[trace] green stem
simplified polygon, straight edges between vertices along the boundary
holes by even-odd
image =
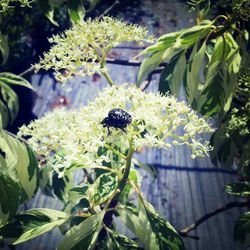
[[[106,68],[101,68],[101,70],[100,71],[105,78],[109,84],[110,86],[114,86],[115,84],[111,78]]]
[[[118,184],[118,188],[117,189],[119,192],[116,193],[110,201],[108,207],[106,208],[109,212],[106,213],[103,219],[103,223],[108,227],[110,227],[112,224],[113,219],[112,219],[114,212],[115,209],[114,209],[117,205],[119,201],[120,196],[125,186],[128,179],[131,167],[132,159],[134,151],[134,149],[131,142],[130,143],[129,151],[126,157],[126,164],[124,172],[122,177]],[[104,239],[107,235],[107,231],[103,228],[99,234],[98,239],[98,241],[100,241]]]

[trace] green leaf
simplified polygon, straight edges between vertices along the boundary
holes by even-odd
[[[176,41],[177,37],[179,36],[180,32],[175,32],[167,34],[166,34],[158,38],[157,42],[154,44],[146,48],[141,52],[140,52],[138,56],[145,55],[149,53],[154,53],[160,51],[165,50],[172,46],[173,46]]]
[[[233,137],[229,136],[227,132],[227,125],[225,124],[221,124],[214,133],[211,138],[211,143],[213,147],[213,151],[210,151],[210,156],[213,163],[214,164],[218,166],[220,165],[223,167],[231,167],[234,161],[234,156],[235,154],[238,150],[234,142]]]
[[[7,62],[9,54],[9,49],[8,42],[5,36],[0,32],[0,49],[1,61],[0,66],[2,66]]]
[[[89,188],[88,193],[91,194],[91,201],[96,205],[102,204],[104,202],[109,198],[110,198],[113,193],[116,189],[118,185],[118,179],[116,174],[114,173],[109,173],[111,172],[100,175],[98,178],[97,178],[93,185]]]
[[[1,192],[0,199],[0,228],[10,219],[15,215],[19,204],[20,194],[20,188],[19,184],[11,175],[8,171],[4,157],[5,157],[5,153],[1,150],[0,161],[0,188]]]
[[[100,227],[103,217],[103,213],[98,213],[100,214],[96,214],[89,217],[78,225],[77,226],[73,226],[67,233],[60,244],[58,250],[76,250],[80,249],[83,250],[87,250],[92,249],[91,246],[93,244],[93,240],[95,241],[94,237],[99,233],[102,227],[101,225]]]
[[[240,182],[236,183],[228,184],[225,186],[225,192],[227,192],[227,193],[235,196],[246,197],[250,197],[250,182]]]
[[[189,61],[187,66],[187,70],[184,79],[184,87],[185,87],[188,104],[192,104],[194,100],[196,100],[198,93],[198,88],[200,81],[201,83],[200,77],[200,73],[201,67],[204,61],[206,49],[206,42],[204,42],[200,49],[197,52],[197,42],[193,49],[192,55],[190,56]]]
[[[82,3],[82,0],[69,0],[68,3],[68,9],[70,18],[73,23],[77,23],[82,20],[86,12],[84,7]]]
[[[0,75],[0,82],[4,82],[5,84],[12,85],[22,86],[30,89],[33,89],[32,85],[25,79],[23,77],[16,75],[12,73],[6,72],[1,72]]]
[[[0,229],[0,238],[7,242],[15,245],[26,241],[34,238],[51,230],[56,227],[61,225],[68,219],[68,215],[63,212],[51,209],[45,208],[35,208],[22,212],[18,213],[15,217],[15,219],[10,223],[1,228]]]
[[[225,98],[225,94],[223,85],[226,80],[224,68],[225,56],[225,43],[221,37],[217,39],[210,63],[208,65],[204,89],[202,91],[201,95],[198,99],[199,109],[201,113],[208,116],[212,116],[218,112],[224,104]]]
[[[191,27],[191,28],[186,29],[182,32],[181,33],[176,42],[178,46],[179,43],[180,45],[185,47],[189,47],[196,43],[196,41],[201,39],[208,35],[209,31],[210,32],[212,24],[212,22],[208,21],[203,24]]]
[[[44,14],[49,20],[53,25],[58,26],[60,25],[54,20],[54,14],[55,4],[56,6],[55,0],[38,0],[39,7]]]
[[[143,250],[144,248],[138,246],[136,243],[125,236],[113,231],[114,232],[109,232],[109,234],[108,234],[111,240],[112,248],[114,250]]]
[[[182,240],[174,228],[165,220],[158,215],[155,211],[152,205],[147,202],[140,196],[139,199],[139,204],[137,213],[134,209],[129,209],[126,206],[126,212],[122,211],[123,210],[119,211],[121,218],[125,223],[128,228],[138,237],[146,250],[152,250],[150,249],[159,250],[176,250],[185,249],[184,244]],[[147,230],[144,229],[147,228]]]
[[[235,224],[234,229],[234,240],[245,244],[247,249],[247,246],[249,246],[250,242],[249,233],[250,235],[250,233],[250,212],[247,212],[245,213],[239,217]]]
[[[151,228],[153,234],[154,234],[156,241],[154,247],[148,249],[170,250],[174,250],[185,249],[184,243],[179,235],[172,225],[158,215],[151,204],[144,200],[142,196],[140,196],[139,199],[140,204],[142,205],[145,211],[145,216]]]
[[[68,193],[71,188],[72,188],[73,184],[73,177],[71,173],[68,174],[63,176],[62,178],[59,178],[57,173],[55,172],[53,172],[52,181],[52,188],[55,195],[62,201],[66,202],[68,199]]]
[[[1,100],[1,97],[0,99],[0,128],[5,128],[9,123],[9,111],[7,107]]]
[[[145,170],[147,172],[148,172],[155,180],[158,175],[158,171],[157,167],[154,166],[149,164],[146,164],[136,159],[133,159],[133,162],[141,168]]]
[[[2,122],[3,127],[5,127],[9,124],[12,124],[14,121],[17,115],[19,108],[19,104],[18,97],[14,91],[6,84],[4,82],[0,81],[0,99],[3,106],[4,104],[5,108],[3,108],[3,118],[4,116],[6,117]],[[7,115],[6,113],[7,110]]]
[[[141,64],[138,73],[136,86],[139,87],[140,85],[146,78],[154,69],[158,67],[158,65],[164,61],[168,60],[178,53],[181,49],[174,47],[169,47],[168,49],[159,51],[155,53],[149,57],[144,59]]]
[[[166,65],[160,76],[159,87],[159,89],[160,93],[165,94],[170,91],[173,95],[178,96],[183,78],[184,73],[186,68],[186,64],[185,51],[182,51],[182,52],[173,57],[170,62]]]
[[[38,164],[36,159],[33,153],[30,148],[28,148],[25,144],[13,137],[8,134],[2,130],[0,130],[0,147],[1,151],[5,153],[5,160],[7,168],[10,174],[19,182],[25,193],[26,199],[32,198],[35,193],[37,189],[38,183]]]
[[[241,58],[238,50],[238,46],[232,37],[229,33],[225,33],[223,38],[221,37],[217,38],[215,46],[210,62],[208,63],[206,76],[205,83],[200,96],[198,98],[198,110],[203,114],[207,116],[211,116],[221,111],[226,111],[229,109],[234,91],[237,86],[237,81],[236,81],[240,65]]]

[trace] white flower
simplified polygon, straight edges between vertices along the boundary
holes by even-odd
[[[56,109],[38,120],[34,121],[26,127],[21,127],[19,135],[31,137],[27,141],[36,153],[43,155],[47,161],[53,162],[57,154],[63,153],[64,168],[68,168],[70,163],[74,162],[80,164],[86,168],[92,168],[95,166],[101,166],[103,162],[110,163],[114,162],[115,156],[124,160],[130,142],[132,142],[134,149],[137,150],[143,147],[158,148],[167,148],[171,147],[168,139],[173,139],[173,145],[179,145],[186,144],[192,149],[192,157],[205,155],[211,149],[208,142],[201,139],[201,134],[213,131],[205,119],[201,118],[182,102],[178,102],[174,97],[168,96],[162,96],[158,93],[145,93],[133,86],[126,87],[122,86],[116,86],[104,89],[95,100],[88,105],[77,110]],[[126,133],[118,128],[110,127],[111,135],[108,135],[107,129],[102,126],[101,122],[108,114],[108,112],[115,108],[120,108],[128,112],[132,117],[132,123],[127,126]]]

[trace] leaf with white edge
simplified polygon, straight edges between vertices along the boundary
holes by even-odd
[[[250,212],[247,212],[245,213],[239,217],[235,224],[234,229],[234,240],[238,242],[242,243],[246,246],[245,250],[250,243]]]
[[[189,59],[188,65],[187,66],[187,70],[184,79],[184,87],[185,87],[188,104],[190,105],[197,99],[198,91],[198,87],[201,80],[200,79],[201,69],[204,61],[206,49],[206,43],[205,41],[198,51],[197,50],[197,44],[194,46],[192,54]]]
[[[164,219],[159,216],[154,209],[152,205],[145,200],[144,200],[142,196],[139,196],[139,201],[141,205],[144,209],[145,211],[145,215],[150,225],[152,232],[155,236],[156,240],[156,244],[153,249],[165,250],[169,249],[170,250],[176,250],[185,249],[184,243],[179,235],[172,225]]]
[[[54,172],[52,176],[52,188],[55,195],[62,201],[66,202],[68,199],[68,194],[69,190],[73,187],[73,177],[71,173],[67,174],[60,178],[58,177],[58,173]]]
[[[8,72],[1,72],[0,75],[0,82],[4,82],[5,84],[12,85],[21,86],[31,89],[33,89],[32,85],[25,79],[22,77],[18,75]]]
[[[82,0],[69,0],[68,3],[68,10],[70,18],[73,23],[77,23],[82,20],[84,16],[86,11],[83,5],[82,4]]]
[[[137,245],[137,243],[135,241],[131,240],[127,237],[118,233],[113,231],[114,232],[109,232],[108,234],[112,242],[112,249],[115,250],[142,250],[145,249]]]
[[[0,100],[3,106],[4,104],[5,108],[3,108],[3,112],[6,113],[7,110],[8,119],[4,120],[3,128],[4,126],[5,128],[8,124],[12,124],[16,118],[17,114],[18,114],[19,106],[18,96],[16,94],[9,86],[2,81],[0,79]],[[7,119],[7,116],[6,117]]]
[[[100,226],[102,222],[103,217],[103,213],[99,213],[89,217],[78,225],[73,227],[68,231],[63,239],[60,244],[58,250],[76,250],[80,249],[83,250],[87,250],[94,249],[90,246],[94,247],[93,240],[95,241],[94,237],[99,233],[102,228],[102,226]]]
[[[184,243],[174,228],[165,220],[158,215],[155,211],[152,205],[147,202],[141,197],[139,197],[139,203],[137,212],[134,208],[125,207],[126,211],[122,210],[119,211],[121,218],[129,229],[139,238],[140,242],[146,250],[152,250],[150,249],[159,250],[167,250],[165,249],[174,250],[178,250],[185,249]],[[144,229],[147,228],[147,230]]]
[[[226,193],[236,196],[245,197],[250,197],[250,182],[237,182],[239,183],[235,183],[227,184],[224,189]]]
[[[0,52],[1,58],[0,65],[2,66],[7,62],[9,54],[9,49],[8,42],[5,36],[0,32]]]
[[[114,173],[109,173],[111,172],[100,175],[98,178],[97,178],[93,185],[89,188],[88,193],[91,197],[91,202],[92,202],[96,205],[97,205],[101,204],[109,199],[112,195],[116,189],[118,185],[118,179],[116,174]]]
[[[19,184],[11,175],[8,171],[4,157],[5,157],[5,153],[2,151],[0,151],[0,188],[1,192],[0,199],[0,228],[9,220],[13,218],[16,213],[19,204],[20,194],[20,188]]]
[[[182,51],[182,52],[173,57],[170,62],[166,65],[160,76],[159,87],[159,89],[160,93],[165,94],[170,91],[172,95],[178,96],[179,94],[180,88],[183,78],[184,73],[186,68],[186,62],[185,51]]]
[[[59,211],[51,209],[45,208],[35,208],[22,212],[21,212],[16,215],[14,220],[10,223],[1,228],[0,229],[0,238],[9,243],[16,245],[34,238],[49,231],[50,231],[56,227],[61,225],[67,221],[68,217],[66,213]]]
[[[38,183],[38,164],[34,154],[31,149],[22,142],[7,133],[3,130],[0,130],[0,147],[1,151],[5,153],[5,160],[7,168],[10,174],[18,181],[25,192],[26,199],[32,198],[35,193],[37,189]]]

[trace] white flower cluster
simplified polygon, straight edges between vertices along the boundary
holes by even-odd
[[[193,157],[198,156],[202,156],[207,153],[210,149],[208,142],[201,139],[200,134],[211,132],[213,130],[207,122],[193,111],[183,102],[178,102],[173,96],[162,96],[158,93],[145,93],[133,86],[116,86],[114,87],[109,87],[102,91],[96,99],[88,105],[77,110],[56,109],[49,113],[39,120],[33,121],[30,125],[21,127],[19,135],[25,137],[32,148],[36,153],[45,157],[47,161],[53,162],[55,168],[70,168],[72,163],[81,165],[87,168],[91,168],[101,166],[103,161],[107,162],[112,161],[113,154],[103,154],[97,153],[101,148],[121,156],[120,161],[124,160],[125,153],[129,146],[129,142],[133,144],[134,149],[138,150],[143,147],[148,147],[169,148],[172,144],[166,143],[167,139],[174,138],[173,144],[178,145],[186,144],[191,148]],[[108,114],[108,112],[115,108],[120,108],[128,112],[132,117],[132,122],[126,127],[126,133],[120,129],[110,128],[112,134],[108,135],[107,128],[104,128],[101,122]]]
[[[71,29],[67,30],[63,34],[55,35],[48,40],[53,44],[50,51],[44,54],[44,58],[41,58],[39,64],[35,64],[36,71],[42,68],[47,70],[52,69],[56,71],[55,75],[58,80],[64,82],[69,78],[75,75],[83,76],[86,75],[90,76],[104,66],[105,60],[107,55],[112,48],[118,45],[122,42],[130,42],[135,41],[141,44],[144,42],[153,42],[154,38],[148,35],[148,31],[146,29],[134,24],[128,24],[119,20],[108,17],[103,17],[102,19],[98,19],[83,21],[74,25]]]

